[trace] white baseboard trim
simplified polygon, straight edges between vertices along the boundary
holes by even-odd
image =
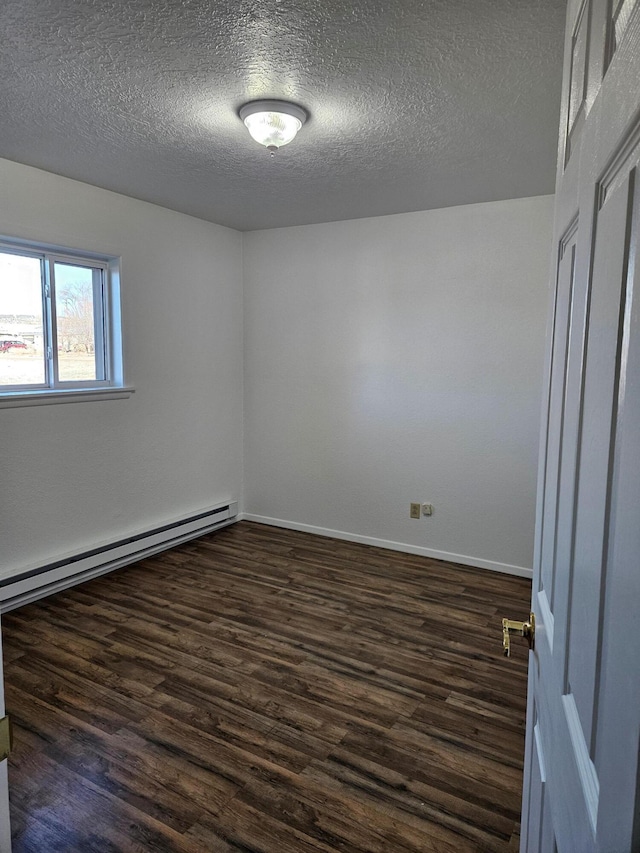
[[[247,520],[267,525],[309,533],[377,547],[459,564],[531,579],[533,575],[532,569],[458,554],[434,550],[429,548],[354,534],[343,531],[335,530],[274,518],[267,517],[245,512],[238,515],[238,520]]]
[[[67,555],[50,564],[31,568],[0,579],[0,614],[110,572],[237,522],[237,502],[233,501],[226,504],[207,508],[198,513],[172,520],[152,529],[128,535],[125,539],[98,544],[91,552]]]

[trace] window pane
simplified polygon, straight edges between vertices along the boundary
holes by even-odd
[[[38,258],[0,252],[0,385],[41,385],[45,383],[41,262]]]
[[[101,292],[101,271],[91,268],[56,262],[54,266],[58,356],[58,373],[60,382],[104,379],[103,369],[100,365],[102,358],[102,353],[96,360],[96,307],[99,315]]]

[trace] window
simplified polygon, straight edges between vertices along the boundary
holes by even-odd
[[[123,391],[119,301],[119,271],[116,259],[28,244],[2,241],[0,245],[0,401],[73,398]]]

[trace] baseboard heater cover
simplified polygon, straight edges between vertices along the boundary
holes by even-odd
[[[196,514],[96,548],[0,580],[0,614],[28,603],[122,567],[233,523],[237,520],[238,510],[237,501],[207,509]]]

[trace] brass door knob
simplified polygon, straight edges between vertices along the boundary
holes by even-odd
[[[511,634],[526,637],[530,650],[533,650],[535,646],[535,615],[531,611],[529,621],[523,622],[503,618],[502,622],[503,632],[503,652],[506,657],[510,657],[510,638]]]

